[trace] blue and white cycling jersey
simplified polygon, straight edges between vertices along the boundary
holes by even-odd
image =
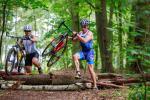
[[[88,51],[92,49],[93,47],[93,40],[91,40],[89,41],[85,43],[84,43],[80,41],[80,46],[82,47],[82,51]],[[80,36],[84,38],[86,38],[87,34],[88,33],[80,33]],[[89,31],[88,30],[88,32],[89,32]]]
[[[93,40],[91,40],[89,41],[85,43],[84,43],[80,41],[80,45],[82,48],[82,50],[76,53],[79,55],[79,59],[82,60],[86,60],[88,64],[94,64],[94,55],[93,44]],[[87,34],[88,33],[80,33],[80,35],[81,37],[86,38]],[[89,32],[89,31],[88,30],[88,32]]]

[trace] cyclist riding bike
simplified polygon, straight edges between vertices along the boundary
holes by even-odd
[[[33,35],[31,34],[32,28],[33,27],[29,25],[25,25],[27,26],[24,26],[24,31],[25,35],[23,37],[22,42],[25,48],[26,54],[25,65],[25,69],[27,74],[31,74],[32,68],[32,64],[34,64],[38,69],[39,74],[42,74],[41,64],[40,63],[38,57],[39,59],[39,55],[37,51],[35,43],[37,42],[37,38]]]
[[[76,68],[76,74],[75,78],[81,78],[81,75],[79,65],[79,60],[86,60],[88,64],[88,69],[90,73],[91,77],[93,81],[93,88],[96,89],[97,89],[96,80],[96,75],[94,71],[94,57],[93,42],[93,33],[88,29],[89,21],[87,19],[82,19],[84,20],[81,20],[80,24],[82,29],[83,30],[78,33],[78,34],[75,32],[73,32],[73,34],[77,34],[77,36],[73,39],[74,41],[77,40],[80,42],[80,47],[81,45],[82,50],[78,52],[73,55],[73,60],[75,64]]]

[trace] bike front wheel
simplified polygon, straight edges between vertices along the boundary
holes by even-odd
[[[17,64],[17,54],[14,48],[11,48],[8,52],[6,59],[5,66],[5,71],[7,75],[11,75],[11,74],[13,70]]]

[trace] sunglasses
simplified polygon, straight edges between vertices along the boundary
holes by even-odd
[[[32,32],[30,31],[26,31],[26,30],[23,32]]]
[[[86,25],[82,25],[81,28],[86,28],[87,26]]]

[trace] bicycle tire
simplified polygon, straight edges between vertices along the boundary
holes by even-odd
[[[65,46],[63,50],[62,48],[62,53],[61,51],[59,55],[57,55],[57,53],[51,56],[49,60],[48,59],[47,67],[50,67],[58,61],[61,57],[65,51],[66,49],[66,48]]]
[[[18,60],[18,72],[19,74],[22,70],[22,69],[25,65],[25,57],[23,55],[20,60],[19,62]],[[24,62],[23,63],[23,61],[24,61]]]
[[[55,47],[52,47],[51,42],[46,46],[46,47],[42,53],[42,57],[48,56],[50,53],[50,51]],[[52,42],[53,42],[53,41],[52,40]]]
[[[56,44],[60,44],[58,43],[62,41],[60,40],[65,40],[67,38],[62,36],[64,35],[60,35],[60,36],[52,40],[46,47],[42,53],[42,57],[43,57],[51,55],[52,52],[51,51],[58,45]],[[63,38],[65,39],[62,39]]]
[[[12,72],[15,67],[16,64],[15,61],[17,59],[16,57],[17,55],[17,54],[14,48],[11,48],[8,52],[6,59],[5,66],[5,71],[7,75],[11,75]],[[11,56],[13,53],[13,57],[14,59],[12,61],[11,58],[12,60]],[[9,70],[9,66],[10,64],[10,69]],[[10,60],[10,63],[9,62]],[[15,59],[15,58],[16,58],[16,59]]]
[[[52,55],[48,61],[47,63],[47,67],[49,67],[49,68],[61,58],[54,56],[56,55]]]
[[[56,45],[56,47],[52,50],[51,53],[50,57],[49,57],[50,59],[48,60],[48,62],[47,62],[47,67],[51,67],[53,64],[56,63],[61,57],[65,51],[67,46],[67,40],[68,40],[68,38],[65,38],[63,39],[64,40],[59,42],[59,43]],[[53,52],[54,49],[59,51]],[[64,43],[62,47],[60,45],[62,45],[62,42]],[[57,48],[57,47],[60,47],[60,48]],[[53,52],[53,53],[52,52]]]

